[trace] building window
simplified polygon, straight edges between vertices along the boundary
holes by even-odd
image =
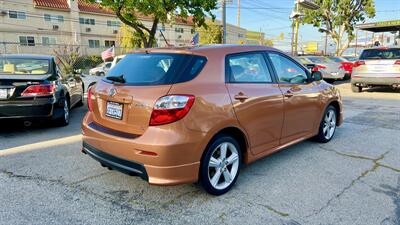
[[[35,41],[34,37],[30,36],[20,36],[19,39],[20,45],[25,46],[35,46]]]
[[[100,46],[100,41],[98,40],[89,40],[89,48],[99,48]]]
[[[181,28],[176,27],[175,30],[175,32],[179,33],[183,33],[185,31],[183,30],[185,29]]]
[[[107,26],[110,27],[120,27],[120,22],[118,21],[112,21],[108,20],[107,22]]]
[[[105,40],[105,47],[110,47],[115,46],[115,41],[111,40]]]
[[[25,12],[17,11],[9,11],[9,18],[18,19],[24,19],[24,20],[26,19],[26,15]]]
[[[95,19],[83,18],[79,18],[79,20],[80,24],[93,25],[95,25]]]
[[[42,37],[42,44],[45,45],[55,45],[56,43],[56,38],[52,37]]]
[[[166,30],[165,25],[162,25],[161,30],[164,31]]]
[[[61,15],[56,15],[44,14],[44,20],[48,22],[64,22],[64,17]]]

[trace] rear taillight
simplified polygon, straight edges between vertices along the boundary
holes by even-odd
[[[396,60],[394,64],[396,65],[400,65],[400,60]]]
[[[92,90],[93,86],[92,86],[88,88],[87,93],[87,103],[88,109],[91,113],[93,111],[92,100]]]
[[[314,72],[319,71],[321,69],[326,69],[326,67],[322,65],[317,65],[311,70]]]
[[[365,61],[356,61],[353,66],[353,67],[357,67],[363,65],[365,65]]]
[[[157,100],[154,106],[151,116],[149,125],[152,126],[161,125],[171,123],[179,120],[186,116],[193,104],[195,100],[195,97],[191,95],[169,95],[161,97]]]
[[[26,97],[32,97],[49,96],[54,94],[56,87],[56,85],[54,84],[43,84],[39,85],[32,85],[27,87],[21,94],[21,96]]]

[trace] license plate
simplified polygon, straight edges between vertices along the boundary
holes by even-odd
[[[0,89],[0,99],[7,99],[8,95],[8,90],[6,89]]]
[[[122,120],[123,112],[123,104],[115,102],[107,102],[106,107],[106,113],[105,115],[112,118]]]

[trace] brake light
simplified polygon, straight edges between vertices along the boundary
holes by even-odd
[[[48,96],[53,95],[55,91],[56,87],[56,85],[54,84],[42,84],[40,85],[32,85],[27,87],[21,94],[21,96],[26,97],[33,97]]]
[[[361,65],[365,65],[365,61],[357,61],[355,62],[353,67],[357,67]]]
[[[396,60],[394,64],[396,65],[400,65],[400,60]]]
[[[175,122],[185,117],[191,108],[195,100],[195,96],[191,95],[168,95],[162,97],[157,100],[154,106],[151,116],[149,124],[151,126],[161,125]]]
[[[88,88],[87,95],[87,106],[89,111],[91,112],[93,111],[92,100],[91,102],[92,98],[92,90],[93,86],[92,86]]]
[[[321,69],[326,69],[326,67],[322,65],[317,65],[311,70],[314,72],[319,71]]]

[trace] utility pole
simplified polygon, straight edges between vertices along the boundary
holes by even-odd
[[[299,17],[296,17],[295,20],[295,33],[294,54],[296,57],[298,54],[298,40],[299,24]],[[299,12],[299,5],[297,1],[296,2],[296,12]]]
[[[355,40],[355,50],[354,55],[356,58],[357,54],[358,42],[358,30],[356,27]]]
[[[222,40],[223,44],[226,44],[226,37],[227,33],[226,26],[226,0],[222,0],[222,19],[223,33],[222,31],[223,35],[222,34],[223,38]]]
[[[324,55],[327,55],[327,51],[328,39],[328,33],[325,32],[325,42]]]
[[[240,0],[238,0],[237,5],[238,3],[237,21],[237,26],[240,27]]]

